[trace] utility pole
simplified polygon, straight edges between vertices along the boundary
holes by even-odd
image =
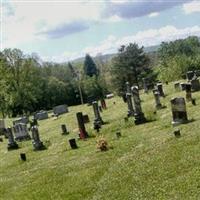
[[[80,83],[80,73],[81,72],[77,71],[77,78],[78,84],[79,94],[82,106],[84,103],[83,98],[82,91]]]

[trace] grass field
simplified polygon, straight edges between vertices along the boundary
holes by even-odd
[[[127,105],[123,103],[121,99],[117,97],[106,101],[108,109],[102,113],[102,119],[109,123],[104,125],[98,135],[93,129],[92,123],[94,118],[92,107],[87,105],[70,107],[70,112],[61,116],[56,121],[51,118],[47,120],[39,121],[40,138],[48,148],[46,151],[34,152],[31,141],[19,142],[20,149],[7,152],[7,139],[0,143],[0,200],[41,200],[45,199],[60,200],[106,200],[165,199],[200,199],[200,99],[200,92],[193,93],[193,96],[196,100],[197,105],[193,106],[190,102],[187,104],[188,118],[194,120],[190,123],[178,126],[181,131],[181,138],[175,138],[172,131],[178,127],[173,128],[171,124],[172,119],[171,115],[170,98],[180,96],[186,97],[184,92],[175,92],[172,83],[168,85],[164,85],[164,90],[167,96],[160,101],[168,107],[158,111],[157,114],[153,114],[155,105],[152,93],[146,94],[141,93],[142,107],[145,115],[151,122],[142,125],[134,126],[134,118],[130,118],[128,122],[124,122],[124,118],[127,113]],[[88,114],[91,122],[86,125],[87,130],[92,137],[84,141],[78,140],[79,149],[71,150],[68,143],[69,138],[77,137],[78,129],[77,130],[76,112],[79,111]],[[105,152],[99,152],[96,148],[96,142],[101,135],[105,137],[111,149]],[[70,134],[66,136],[61,135],[61,130],[60,125],[65,123],[70,131]],[[20,161],[19,156],[20,152],[25,152],[27,156],[27,162]],[[116,131],[121,131],[122,137],[118,140],[115,135]],[[116,104],[112,104],[115,100]]]

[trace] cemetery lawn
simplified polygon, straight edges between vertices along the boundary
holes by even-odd
[[[197,105],[193,106],[190,102],[187,102],[188,117],[192,122],[173,128],[171,124],[171,111],[170,100],[172,97],[185,96],[185,92],[175,92],[172,82],[168,85],[164,85],[164,90],[167,95],[165,98],[161,98],[161,102],[168,107],[159,111],[153,115],[155,102],[151,91],[148,95],[141,92],[142,107],[146,117],[152,121],[135,127],[133,118],[129,118],[129,122],[124,122],[124,118],[127,113],[127,106],[120,98],[116,97],[106,101],[108,109],[101,114],[104,121],[109,122],[101,128],[100,135],[105,137],[108,143],[111,148],[105,152],[99,152],[96,148],[96,142],[99,138],[93,129],[93,111],[91,106],[77,106],[69,107],[70,112],[61,116],[57,119],[50,118],[46,120],[39,121],[40,138],[49,149],[38,152],[34,152],[31,141],[22,142],[18,142],[20,149],[7,152],[7,140],[5,139],[0,144],[0,199],[3,200],[62,200],[108,200],[163,199],[179,199],[183,200],[194,199],[200,199],[200,92],[196,92],[192,94],[196,101]],[[90,116],[90,123],[86,125],[87,130],[91,137],[85,141],[77,140],[79,148],[75,150],[71,150],[67,140],[76,136],[78,132],[77,125],[76,114],[79,110]],[[70,131],[69,135],[61,135],[61,130],[60,125],[65,123]],[[181,130],[181,138],[174,138],[173,131],[178,128]],[[25,162],[20,161],[19,156],[22,152],[26,153],[27,161]],[[121,131],[122,137],[118,140],[115,135],[116,131]],[[7,124],[12,123],[8,119]],[[115,100],[116,104],[112,104]]]

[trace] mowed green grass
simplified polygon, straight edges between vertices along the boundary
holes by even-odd
[[[142,107],[146,117],[152,121],[142,125],[134,126],[134,118],[130,118],[128,122],[124,123],[124,118],[127,113],[127,106],[120,98],[116,97],[107,101],[108,109],[102,113],[102,119],[109,123],[104,125],[99,133],[94,132],[92,123],[94,118],[92,107],[87,105],[70,107],[70,112],[61,116],[56,121],[52,118],[43,121],[39,121],[39,128],[41,140],[48,146],[47,150],[36,152],[33,149],[31,141],[19,142],[20,149],[7,152],[7,140],[5,139],[0,145],[0,200],[38,200],[42,199],[87,200],[99,200],[154,199],[200,199],[200,98],[200,92],[193,93],[193,96],[196,100],[197,105],[193,106],[189,101],[187,104],[188,118],[194,120],[190,123],[178,126],[181,131],[181,138],[175,138],[173,134],[174,129],[171,124],[172,119],[171,115],[170,98],[180,96],[186,97],[184,92],[175,92],[172,83],[168,85],[164,85],[164,90],[167,95],[165,98],[161,98],[162,103],[168,107],[158,111],[157,114],[153,114],[155,105],[152,93],[144,94],[141,90]],[[76,137],[78,133],[76,115],[79,110],[89,115],[91,122],[86,125],[87,131],[92,137],[84,141],[78,140],[77,143],[79,147],[77,150],[71,150],[67,140]],[[111,149],[105,152],[99,152],[96,148],[96,142],[102,134],[106,139]],[[65,123],[71,133],[66,136],[61,135],[61,130],[60,125]],[[25,152],[28,160],[25,162],[20,161],[19,156],[20,152]],[[121,131],[122,137],[117,140],[115,135],[116,131]],[[116,104],[112,104],[115,100]]]

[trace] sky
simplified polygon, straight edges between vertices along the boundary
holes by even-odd
[[[72,60],[76,58],[83,57],[88,52],[92,57],[101,54],[116,53],[121,45],[126,45],[135,42],[140,46],[148,46],[157,45],[164,41],[168,41],[185,38],[192,35],[200,36],[200,0],[135,0],[133,1],[125,0],[49,0],[0,0],[0,47],[2,51],[5,48],[16,48],[20,49],[26,54],[37,53],[43,61],[64,62]]]

